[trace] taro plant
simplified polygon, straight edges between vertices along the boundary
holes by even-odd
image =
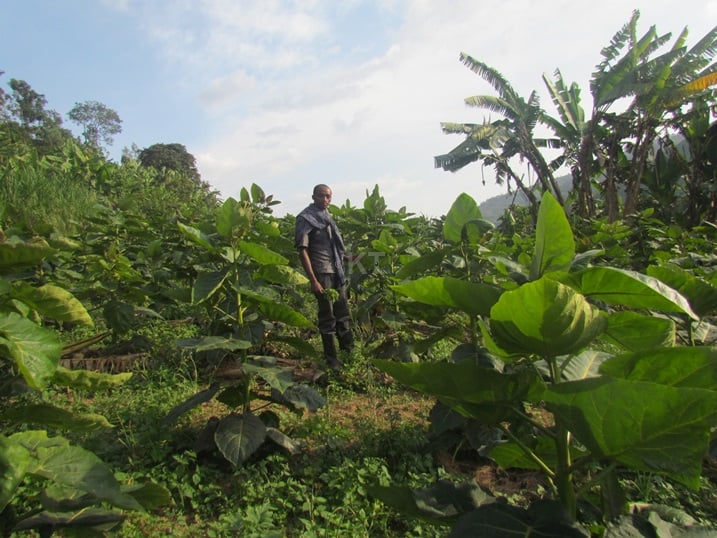
[[[300,338],[285,335],[292,328],[309,328],[314,324],[288,304],[292,287],[308,282],[305,277],[290,266],[288,259],[268,246],[282,243],[278,225],[269,215],[267,198],[258,186],[252,185],[252,201],[247,191],[240,201],[228,198],[217,211],[215,220],[203,230],[179,223],[179,227],[186,237],[201,253],[201,260],[195,264],[196,277],[191,290],[193,304],[204,306],[207,315],[206,334],[199,339],[183,340],[180,344],[205,355],[209,364],[213,381],[210,387],[176,407],[167,417],[168,422],[173,422],[184,412],[214,397],[236,411],[218,420],[210,421],[200,438],[217,447],[225,458],[235,465],[242,465],[261,447],[269,441],[291,452],[296,449],[295,443],[278,429],[278,416],[265,408],[272,403],[284,406],[294,411],[315,410],[324,405],[324,399],[310,387],[294,382],[292,369],[281,366],[276,356],[263,353],[269,343],[294,345],[300,352],[313,353],[313,348]]]
[[[131,374],[110,375],[93,372],[68,370],[58,366],[63,349],[59,333],[48,324],[53,321],[92,326],[93,322],[84,306],[68,291],[58,286],[41,282],[37,277],[37,268],[58,253],[43,240],[26,241],[17,237],[9,237],[0,243],[0,368],[4,374],[0,389],[0,421],[4,433],[0,435],[0,534],[8,535],[13,531],[37,529],[44,537],[62,529],[68,536],[94,532],[97,536],[117,526],[124,518],[123,514],[106,506],[128,510],[141,510],[166,503],[169,499],[165,490],[153,484],[122,485],[118,482],[109,466],[93,453],[71,443],[66,437],[52,433],[58,431],[88,431],[112,427],[103,416],[94,414],[77,414],[55,406],[45,399],[44,391],[50,387],[77,388],[95,391],[124,382]]]
[[[562,208],[546,193],[540,207],[533,255],[526,283],[504,292],[491,305],[480,289],[443,284],[422,296],[462,309],[481,302],[488,315],[480,322],[485,351],[495,359],[490,367],[481,361],[405,364],[376,360],[375,364],[401,382],[434,397],[454,411],[500,431],[503,439],[486,452],[502,468],[524,468],[542,472],[549,486],[549,498],[526,509],[496,505],[489,499],[471,504],[449,503],[437,512],[454,526],[451,536],[478,535],[489,527],[529,535],[540,530],[552,536],[579,536],[587,532],[576,523],[598,512],[603,527],[616,526],[629,533],[628,527],[658,525],[659,515],[627,517],[628,503],[619,481],[622,470],[658,473],[692,488],[697,488],[712,429],[717,425],[717,351],[711,347],[676,347],[675,326],[663,313],[699,318],[683,295],[653,277],[616,268],[576,265],[574,239]],[[412,506],[426,517],[430,512],[415,494],[402,489],[376,489],[375,493],[388,502]]]

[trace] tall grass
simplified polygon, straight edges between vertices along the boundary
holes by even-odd
[[[45,235],[55,231],[67,236],[77,231],[84,220],[95,212],[98,201],[97,193],[58,167],[44,167],[38,162],[15,162],[9,163],[0,170],[0,225],[3,229],[18,228],[28,232]]]

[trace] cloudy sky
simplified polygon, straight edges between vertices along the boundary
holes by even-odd
[[[636,8],[640,10],[639,34],[655,24],[659,33],[677,34],[688,26],[691,46],[717,23],[717,0],[221,0],[3,0],[0,17],[0,83],[7,92],[10,77],[27,81],[63,118],[76,102],[99,101],[118,112],[124,127],[109,152],[118,161],[124,148],[135,144],[141,149],[156,143],[181,143],[196,157],[200,173],[224,197],[237,196],[241,187],[256,183],[281,202],[275,214],[296,213],[309,202],[312,185],[322,182],[334,187],[334,203],[359,205],[377,183],[390,208],[433,216],[443,215],[462,191],[481,201],[504,191],[476,163],[453,175],[433,167],[433,156],[450,151],[462,138],[441,133],[440,121],[481,122],[488,113],[464,106],[464,97],[493,93],[489,86],[457,60],[462,50],[500,71],[523,96],[538,89],[546,109],[551,107],[540,76],[560,68],[566,80],[579,83],[587,100],[590,74],[600,60],[600,51]]]

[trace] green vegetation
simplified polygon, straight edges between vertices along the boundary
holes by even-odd
[[[467,135],[452,153],[436,158],[437,165],[451,171],[476,161],[495,168],[498,181],[514,182],[532,202],[529,208],[509,207],[498,225],[485,221],[473,197],[461,193],[443,218],[429,219],[387,207],[377,185],[360,206],[332,207],[352,257],[348,270],[357,347],[343,355],[341,372],[327,371],[319,358],[314,303],[291,243],[294,217],[273,215],[279,202],[252,183],[237,198],[220,199],[199,176],[193,158],[181,144],[158,144],[126,153],[120,164],[107,160],[100,145],[119,129],[120,119],[100,103],[77,104],[70,117],[84,126],[83,140],[74,140],[47,102],[25,82],[10,79],[10,94],[0,90],[0,525],[2,536],[140,536],[170,534],[174,536],[699,536],[717,532],[717,361],[716,152],[714,96],[717,29],[688,49],[685,32],[662,54],[670,38],[651,29],[638,38],[636,14],[611,40],[592,79],[593,115],[586,121],[577,86],[545,78],[558,117],[543,111],[535,94],[523,100],[496,70],[465,54],[461,61],[490,83],[499,95],[471,97],[468,104],[502,113],[505,118],[486,124],[444,124],[445,131]],[[561,193],[553,175],[562,164],[571,168],[576,189]],[[517,162],[525,163],[538,180],[535,189],[522,182]],[[555,135],[541,140],[532,133],[539,122]]]

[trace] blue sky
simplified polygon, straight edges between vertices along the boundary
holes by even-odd
[[[182,143],[196,157],[201,176],[225,197],[237,196],[241,188],[256,183],[281,202],[276,214],[296,213],[308,203],[314,183],[329,183],[334,189],[334,203],[360,204],[377,183],[390,208],[433,216],[445,214],[459,193],[466,192],[480,202],[503,191],[477,163],[453,175],[433,168],[433,156],[449,151],[461,138],[442,134],[440,121],[481,122],[488,114],[462,104],[466,96],[491,93],[491,88],[457,60],[462,50],[499,70],[523,96],[538,89],[546,109],[551,107],[540,76],[560,68],[566,81],[577,81],[587,99],[590,74],[600,60],[600,51],[636,8],[640,10],[639,34],[655,24],[659,33],[672,32],[674,38],[687,25],[690,46],[717,24],[717,0],[600,0],[296,0],[4,0],[0,18],[0,83],[7,92],[9,78],[24,79],[74,128],[65,115],[78,102],[97,100],[118,112],[124,127],[109,150],[113,159],[119,160],[123,148],[135,144],[141,149],[156,143]]]

